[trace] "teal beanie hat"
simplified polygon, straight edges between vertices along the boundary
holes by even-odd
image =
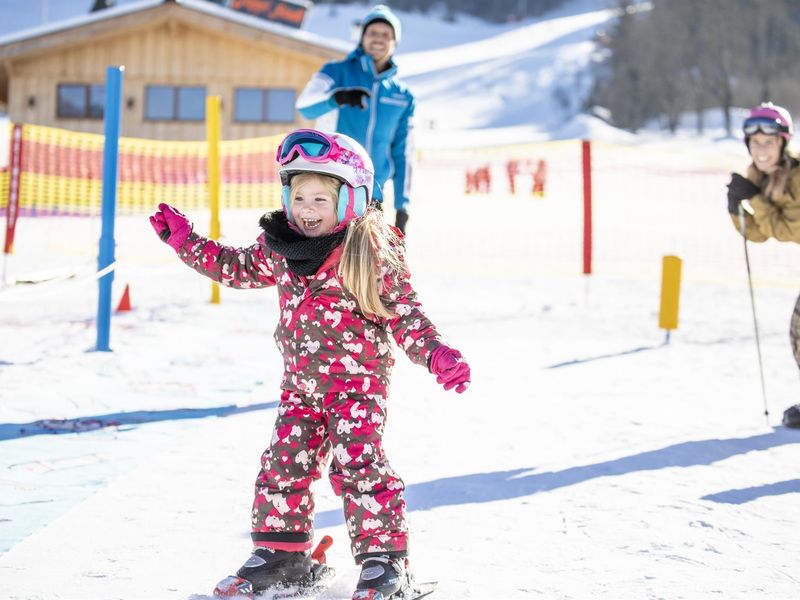
[[[391,10],[387,5],[376,5],[371,10],[361,21],[361,30],[360,39],[363,38],[364,32],[368,25],[376,21],[382,21],[387,23],[393,28],[394,32],[395,41],[399,43],[401,36],[401,24],[399,19]]]

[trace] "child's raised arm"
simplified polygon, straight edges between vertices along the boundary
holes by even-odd
[[[460,352],[444,344],[434,325],[424,313],[415,293],[405,275],[398,279],[386,297],[388,308],[398,316],[386,320],[386,325],[391,332],[399,347],[403,349],[412,362],[425,366],[437,377],[437,382],[443,385],[446,391],[454,388],[459,393],[463,393],[469,385],[471,378],[469,365],[463,358]]]
[[[174,249],[183,262],[198,272],[213,280],[230,287],[239,289],[268,287],[276,284],[273,272],[274,265],[271,253],[264,255],[264,247],[259,243],[247,248],[238,248],[222,245],[217,242],[193,233],[190,221],[176,209],[162,202],[157,213],[150,217],[151,225],[162,240]]]

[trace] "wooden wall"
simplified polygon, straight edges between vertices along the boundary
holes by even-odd
[[[310,124],[296,115],[296,123],[233,123],[233,94],[236,87],[293,88],[299,94],[312,75],[324,62],[342,56],[328,50],[309,52],[295,41],[256,31],[244,37],[233,32],[211,30],[166,17],[143,26],[102,36],[95,35],[55,50],[46,50],[10,61],[8,113],[12,121],[32,123],[82,131],[102,133],[103,120],[81,119],[64,119],[56,117],[56,96],[58,83],[80,83],[103,84],[107,66],[125,64],[123,85],[122,136],[154,139],[201,140],[205,138],[205,122],[148,121],[144,119],[145,86],[150,85],[205,86],[207,94],[222,96],[222,139],[235,139],[277,134],[292,128]]]

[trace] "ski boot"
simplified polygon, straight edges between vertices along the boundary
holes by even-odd
[[[362,570],[352,600],[387,600],[391,598],[403,598],[405,593],[411,589],[411,576],[408,570],[407,559],[385,555],[368,557],[361,562]]]
[[[784,412],[782,421],[783,425],[789,428],[800,428],[800,403],[789,408]]]
[[[325,552],[333,542],[331,536],[324,536],[313,553],[297,551],[293,552],[264,548],[256,548],[250,557],[234,576],[227,577],[218,583],[213,592],[214,596],[225,597],[240,597],[253,598],[255,594],[270,590],[282,590],[286,592],[282,597],[290,597],[322,586],[334,576],[334,570],[325,564]]]

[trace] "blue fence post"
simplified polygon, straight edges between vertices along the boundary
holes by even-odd
[[[106,75],[104,113],[104,142],[102,196],[102,229],[99,243],[98,270],[101,271],[115,262],[115,241],[114,234],[116,203],[120,118],[121,112],[120,108],[122,85],[123,66],[107,67]],[[99,286],[97,320],[97,351],[109,351],[112,288],[114,269],[99,278]]]

